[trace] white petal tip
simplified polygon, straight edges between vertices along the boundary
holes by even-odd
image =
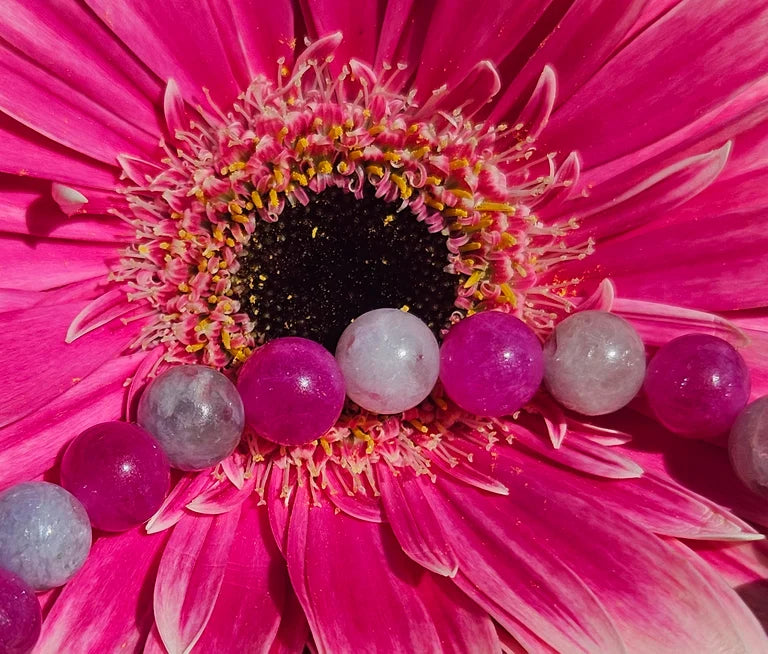
[[[84,194],[77,190],[59,183],[53,182],[51,190],[51,194],[53,199],[64,213],[69,216],[83,211],[83,207],[88,203],[88,199]]]

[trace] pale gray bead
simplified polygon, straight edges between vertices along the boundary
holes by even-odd
[[[70,493],[59,486],[45,482],[27,482],[13,486],[0,494],[0,567],[17,574],[36,590],[46,590],[64,584],[81,568],[90,550],[92,534],[88,516],[82,504]]]
[[[624,319],[611,313],[602,311],[583,311],[569,317],[559,323],[544,348],[546,385],[557,401],[567,408],[585,415],[600,415],[610,413],[623,407],[633,399],[642,386],[646,366],[644,345],[634,328]]]

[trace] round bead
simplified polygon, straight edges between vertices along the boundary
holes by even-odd
[[[475,314],[456,323],[446,335],[441,349],[440,378],[447,394],[460,408],[479,416],[498,417],[515,412],[530,400],[538,389],[543,377],[543,362],[542,349],[537,337],[527,325],[512,315],[496,311],[489,311]]]
[[[160,508],[170,485],[170,467],[167,457],[159,445],[144,429],[132,424],[114,421],[96,425],[83,432],[70,443],[63,457],[61,465],[61,484],[82,502],[94,527],[106,531],[123,531],[139,525],[148,519]]]
[[[91,526],[85,508],[72,494],[59,486],[45,482],[27,482],[13,486],[0,494],[0,566],[18,575],[37,591],[50,589],[64,584],[78,571],[85,561],[91,546]]]
[[[40,635],[42,618],[40,606],[32,588],[18,576],[6,570],[0,569],[0,654],[27,654],[34,646]]]
[[[348,397],[364,409],[381,414],[396,414],[414,407],[426,398],[433,389],[439,375],[439,347],[434,336],[426,324],[414,315],[397,309],[383,308],[365,313],[356,319],[344,330],[336,348],[336,358],[344,375]]]
[[[768,396],[764,396],[748,405],[738,416],[731,429],[729,441],[729,453],[733,469],[737,475],[748,488],[768,499]]]
[[[197,365],[184,365],[171,368],[152,381],[143,394],[139,403],[137,420],[160,444],[173,467],[186,471],[201,470],[211,467],[232,454],[240,440],[244,425],[244,414],[242,401],[234,384],[222,374],[209,367]]]
[[[550,338],[544,346],[545,382],[550,392],[558,402],[567,408],[585,415],[602,415],[616,411],[630,402],[642,387],[645,373],[645,349],[641,339],[633,327],[623,318],[605,311],[583,311],[567,318],[558,324]]]
[[[747,403],[750,391],[749,371],[742,357],[729,343],[717,337],[704,334],[687,334],[671,341],[660,348],[649,363],[644,386],[650,407],[658,420],[670,431],[682,436],[708,438],[722,434],[729,430],[738,414]]]
[[[242,367],[237,384],[244,403],[247,424],[259,435],[280,445],[302,445],[320,437],[332,427],[341,414],[345,396],[343,376],[333,356],[318,343],[304,338],[284,337],[269,342],[255,351]]]

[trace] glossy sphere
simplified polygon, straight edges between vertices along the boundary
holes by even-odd
[[[544,347],[545,383],[556,400],[567,408],[585,415],[602,415],[618,410],[631,401],[642,387],[645,373],[645,352],[643,343],[636,331],[627,321],[611,313],[600,311],[583,311],[567,318],[559,323]]]
[[[91,526],[85,509],[75,497],[59,486],[45,482],[27,482],[13,486],[0,494],[0,567],[18,575],[37,591],[50,589],[66,583],[83,565],[90,549],[91,541]]]
[[[242,367],[237,385],[244,402],[247,423],[257,433],[270,441],[284,445],[301,445],[320,437],[334,425],[342,410],[345,396],[343,377],[333,356],[317,342],[297,337],[286,337],[273,340],[256,350]]]
[[[650,407],[657,418],[667,429],[682,436],[706,438],[723,434],[729,430],[738,414],[747,403],[750,390],[749,371],[741,355],[727,342],[717,337],[703,334],[689,334],[677,338],[661,347],[649,363],[644,386]]]
[[[344,330],[336,348],[336,358],[343,373],[349,398],[364,409],[381,414],[396,414],[416,406],[430,394],[437,380],[439,372],[439,347],[434,336],[426,324],[414,315],[397,309],[384,308],[367,312],[356,319]]]
[[[447,394],[462,409],[479,416],[497,417],[515,412],[531,399],[540,385],[543,375],[543,362],[542,349],[537,337],[522,321],[508,314],[495,311],[489,311],[472,315],[455,324],[448,333],[441,348],[440,378]]]
[[[224,375],[209,367],[197,365],[184,365],[169,369],[152,381],[143,394],[139,403],[137,421],[160,443],[172,466],[182,470],[200,470],[211,467],[231,455],[240,440],[244,425],[243,404],[235,386]]]
[[[32,588],[18,576],[0,568],[0,654],[27,654],[37,641],[41,630],[42,619],[40,606]]]
[[[731,429],[729,441],[729,453],[733,469],[742,482],[752,490],[768,499],[768,395],[751,403],[740,413]]]
[[[61,463],[61,484],[83,503],[95,528],[107,531],[123,531],[141,524],[152,516],[160,507],[168,490],[170,481],[170,466],[167,458],[160,446],[144,429],[132,424],[114,421],[93,426],[74,439],[67,448]]]

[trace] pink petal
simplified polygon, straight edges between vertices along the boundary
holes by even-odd
[[[186,508],[196,513],[214,515],[227,512],[239,506],[253,493],[255,478],[251,477],[244,483],[242,487],[238,488],[227,479],[220,481],[215,485],[196,496],[192,501],[187,504]]]
[[[419,565],[439,575],[453,577],[458,569],[458,559],[433,509],[429,503],[429,496],[423,492],[422,486],[430,481],[423,477],[418,477],[407,471],[401,472],[398,478],[394,477],[388,466],[381,464],[375,469],[382,494],[382,499],[389,523],[404,552]]]
[[[214,480],[211,476],[209,470],[198,473],[184,474],[175,485],[156,514],[146,523],[146,531],[151,534],[165,530],[175,525],[184,517],[190,515],[185,507],[206,490],[213,486]]]
[[[149,633],[141,654],[167,654],[167,651],[162,641],[159,633],[157,629],[157,625],[153,623],[152,628]]]
[[[212,517],[189,514],[183,517],[175,527],[161,559],[154,590],[154,613],[158,631],[169,654],[187,654],[199,639],[211,616],[223,582],[229,554],[241,510],[237,509],[228,513]]]
[[[0,332],[0,348],[14,365],[5,366],[0,373],[0,381],[4,388],[13,388],[13,393],[4,393],[0,399],[0,427],[42,407],[86,377],[103,363],[117,356],[131,341],[143,325],[139,320],[126,326],[117,321],[103,327],[68,345],[63,344],[66,332],[74,316],[87,304],[82,301],[68,305],[53,305],[41,306],[10,314],[0,314],[0,320],[10,327]]]
[[[310,508],[305,486],[298,486],[290,519],[287,554],[288,568],[292,584],[306,615],[319,651],[330,652],[376,651],[399,652],[435,652],[438,640],[434,625],[415,588],[420,576],[419,568],[406,558],[388,528],[384,525],[361,521],[341,513],[336,514],[328,504]],[[399,626],[408,624],[408,630]]]
[[[231,652],[268,653],[276,636],[280,622],[280,616],[287,597],[288,580],[284,562],[272,538],[265,507],[256,507],[253,500],[244,505],[233,539],[221,587],[211,616],[194,650],[202,652]]]
[[[338,508],[353,517],[372,522],[380,522],[384,520],[381,499],[377,496],[364,495],[361,491],[353,492],[349,490],[350,484],[343,485],[336,475],[343,475],[347,473],[332,469],[327,476],[328,487],[326,491],[326,497]]]
[[[532,138],[535,138],[544,130],[552,111],[557,93],[557,82],[555,72],[551,66],[545,66],[529,99],[516,119],[512,121],[514,131],[519,131]]]
[[[126,294],[123,289],[112,289],[89,303],[73,320],[68,329],[65,342],[70,343],[121,316],[135,310],[135,306],[127,301]]]
[[[164,115],[167,129],[170,135],[174,137],[178,130],[184,130],[189,128],[189,118],[186,111],[184,102],[178,85],[173,79],[169,79],[166,85],[163,102]]]
[[[84,566],[64,588],[44,623],[42,634],[34,654],[91,654],[95,652],[134,651],[153,623],[151,604],[151,587],[146,584],[155,574],[159,560],[159,554],[166,540],[163,536],[148,536],[138,528],[117,536],[111,535],[97,540]]]
[[[267,505],[269,520],[274,539],[283,556],[286,556],[288,537],[289,515],[289,504],[294,495],[292,487],[284,488],[281,470],[273,466],[267,484],[265,501]]]
[[[768,15],[768,8],[758,8],[748,0],[718,0],[714,2],[686,2],[678,5],[629,44],[604,66],[553,115],[546,135],[547,143],[565,152],[578,150],[590,167],[635,151],[664,137],[693,121],[697,117],[721,105],[763,74],[768,64],[768,49],[763,47],[764,26]],[[669,56],[673,52],[685,52],[685,56]]]
[[[309,628],[302,609],[293,592],[289,590],[286,594],[286,601],[282,611],[279,628],[268,654],[300,654],[305,651],[309,637]]]
[[[53,466],[62,450],[69,441],[87,428],[100,422],[119,419],[122,415],[125,393],[124,380],[132,374],[142,355],[138,354],[130,357],[119,357],[105,363],[67,391],[55,397],[46,397],[44,404],[20,420],[0,429],[0,468],[3,472],[0,487],[5,488],[19,482],[34,478]]]
[[[487,60],[482,60],[467,72],[466,76],[449,89],[433,94],[431,98],[427,100],[415,115],[415,119],[430,120],[439,110],[451,111],[458,107],[462,107],[464,116],[471,117],[494,97],[499,92],[501,81],[493,63]]]

